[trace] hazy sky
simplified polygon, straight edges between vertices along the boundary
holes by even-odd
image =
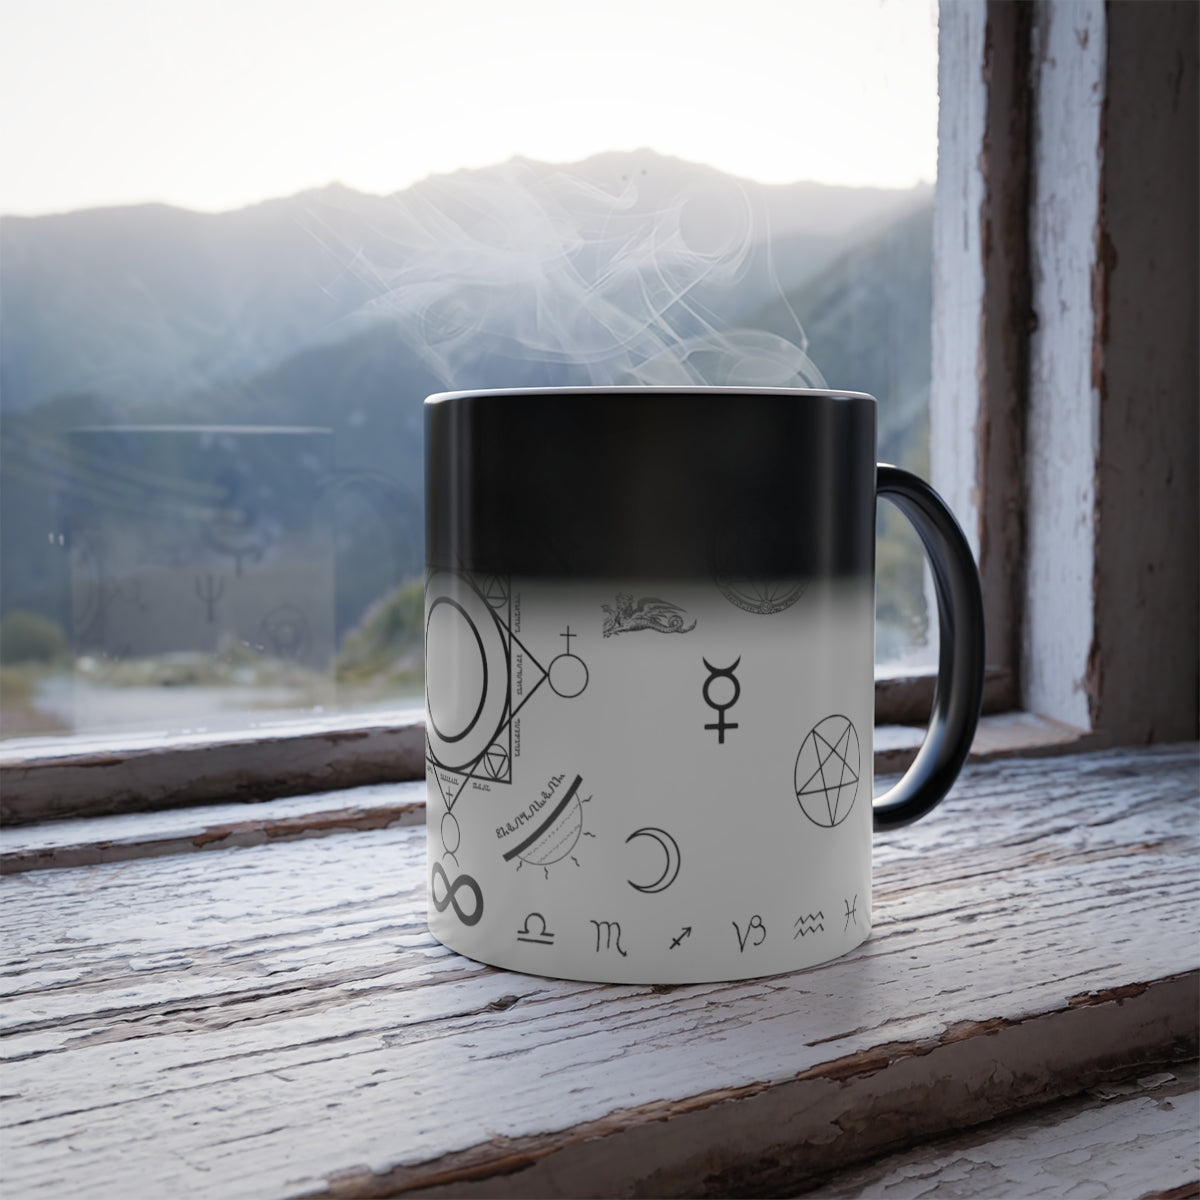
[[[0,0],[0,212],[29,214],[155,200],[203,210],[220,210],[337,181],[368,192],[391,192],[431,173],[502,161],[516,155],[570,162],[601,150],[648,147],[770,183],[799,180],[903,186],[934,178],[936,162],[936,0]]]

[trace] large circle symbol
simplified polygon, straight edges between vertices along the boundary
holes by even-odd
[[[835,714],[822,720],[807,735],[797,756],[794,772],[796,798],[806,816],[818,826],[832,828],[845,820],[854,804],[859,789],[861,757],[858,735],[851,721],[843,715]]]
[[[431,762],[448,770],[460,771],[473,768],[501,735],[510,707],[510,657],[505,635],[491,604],[463,577],[450,572],[437,572],[428,580],[426,594],[426,677],[427,737]]]
[[[487,697],[488,675],[487,660],[480,631],[462,605],[450,597],[442,596],[433,601],[429,608],[426,626],[426,644],[440,663],[439,672],[427,681],[427,693],[429,721],[437,736],[445,743],[452,744],[464,739],[479,721]]]

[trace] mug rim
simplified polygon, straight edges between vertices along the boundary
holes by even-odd
[[[867,401],[879,403],[872,394],[842,389],[828,388],[822,389],[724,385],[648,385],[585,385],[496,388],[452,390],[430,394],[423,403],[430,406],[461,399],[513,398],[526,396],[669,395],[732,395],[776,396],[786,398],[818,398],[836,401]]]

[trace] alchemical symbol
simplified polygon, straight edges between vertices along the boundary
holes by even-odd
[[[565,632],[559,635],[566,641],[566,650],[551,660],[547,667],[549,686],[560,697],[569,699],[574,698],[581,694],[588,685],[589,676],[585,661],[570,650],[570,640],[580,635],[571,632],[568,624]]]
[[[705,724],[704,729],[717,731],[719,744],[725,744],[725,731],[739,728],[738,723],[728,722],[725,717],[727,710],[734,706],[740,697],[741,688],[735,672],[740,664],[740,656],[731,666],[723,668],[714,667],[705,657],[701,659],[710,674],[702,686],[702,695],[706,704],[718,713],[718,721]],[[733,687],[732,696],[723,702],[715,701],[709,693],[714,681],[722,678],[728,679]]]
[[[440,863],[435,862],[431,871],[430,898],[439,913],[444,912],[447,907],[453,907],[455,913],[464,925],[472,926],[478,923],[482,916],[484,904],[481,890],[477,881],[468,874],[460,874],[451,881]],[[462,890],[470,892],[474,901],[474,906],[470,911],[464,910],[458,901],[457,893]],[[439,882],[443,889],[443,893],[439,898],[438,889]]]

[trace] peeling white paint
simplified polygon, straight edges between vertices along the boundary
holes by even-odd
[[[1028,529],[1027,596],[1023,654],[1023,694],[1029,709],[1085,729],[1092,727],[1086,681],[1094,633],[1096,548],[1096,467],[1099,451],[1100,394],[1093,377],[1093,350],[1098,333],[1092,300],[1092,274],[1096,261],[1102,164],[1101,119],[1105,80],[1105,9],[1102,0],[1081,0],[1068,4],[1043,0],[1035,8],[1032,76],[1037,97],[1033,118],[1033,173],[1030,234],[1034,308],[1038,324],[1030,346],[1030,388],[1027,442],[1028,506],[1036,516]]]
[[[1196,748],[1188,746],[970,765],[935,816],[878,840],[875,869],[879,919],[868,943],[824,967],[751,982],[660,989],[568,983],[485,968],[438,947],[425,927],[425,832],[410,826],[0,878],[6,925],[0,977],[0,1117],[5,1195],[61,1199],[140,1195],[262,1199],[334,1194],[348,1200],[436,1187],[456,1196],[793,1194],[788,1182],[1100,1083],[1109,1065],[1153,1063],[1194,1037],[1197,963]]]
[[[985,188],[979,159],[986,121],[987,94],[982,71],[987,6],[980,3],[942,4],[939,13],[939,97],[938,138],[938,175],[933,228],[933,301],[931,417],[931,472],[934,485],[957,516],[977,561],[980,550],[977,432],[980,417],[977,367],[980,359],[983,300],[982,248],[979,217]]]

